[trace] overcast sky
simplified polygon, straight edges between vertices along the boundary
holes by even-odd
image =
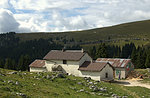
[[[81,30],[94,28],[103,27],[119,24],[129,22],[150,19],[150,0],[0,0],[0,32],[8,32],[12,31],[19,32],[58,32],[76,30]]]

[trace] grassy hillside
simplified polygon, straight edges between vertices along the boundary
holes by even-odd
[[[58,77],[58,73],[39,73],[19,72],[15,72],[11,70],[1,69],[0,70],[0,97],[3,98],[14,97],[19,98],[21,97],[26,98],[24,97],[31,98],[29,97],[34,98],[47,98],[51,97],[52,98],[56,97],[61,98],[102,98],[114,96],[128,96],[128,98],[140,98],[143,96],[147,97],[146,98],[150,97],[150,89],[148,89],[140,87],[125,87],[120,85],[101,82],[90,80],[83,78],[71,76],[65,76],[64,78],[60,77]]]
[[[48,32],[46,33],[43,32],[39,33],[27,33],[17,34],[17,36],[21,38],[22,41],[27,40],[43,38],[45,39],[49,38],[53,38],[60,37],[68,39],[73,38],[77,41],[82,40],[83,42],[87,42],[103,40],[107,41],[108,40],[112,42],[115,42],[120,43],[120,40],[133,42],[136,40],[139,41],[139,40],[143,43],[141,44],[145,44],[149,43],[150,35],[150,27],[149,29],[150,24],[150,20],[144,20],[146,21],[141,21],[129,23],[122,24],[109,27],[99,28],[89,30],[77,31],[65,32],[57,33],[59,32],[51,33],[53,32],[49,33]]]

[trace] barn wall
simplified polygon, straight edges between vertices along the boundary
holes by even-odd
[[[100,80],[100,72],[95,72],[85,71],[81,71],[82,76],[80,77],[91,77],[91,79],[96,80]]]
[[[126,78],[127,76],[130,72],[134,70],[134,64],[133,66],[132,62],[129,62],[126,67],[125,70],[125,74]],[[127,66],[129,66],[129,70],[128,67]]]
[[[46,72],[48,70],[45,68],[38,68],[30,67],[30,72]]]
[[[107,79],[109,79],[113,80],[114,79],[113,76],[113,71],[112,67],[108,64],[107,63],[106,67],[103,68],[102,71],[98,72],[85,71],[81,71],[82,77],[91,77],[91,79],[95,80],[99,80],[99,81],[103,79],[106,79],[105,77],[105,74],[108,73],[108,78]]]
[[[121,73],[121,78],[120,76],[121,80],[122,78],[126,78],[129,73],[134,70],[134,64],[133,66],[132,62],[129,62],[126,66],[125,68],[115,68],[115,78],[119,78],[119,73],[120,71]]]
[[[102,70],[100,73],[100,79],[103,80],[101,79],[106,79],[106,73],[108,73],[108,79],[112,80],[113,78],[113,69],[108,63]]]
[[[121,74],[120,77],[122,79],[126,78],[125,72],[125,68],[115,68],[115,78],[119,78],[119,74]]]

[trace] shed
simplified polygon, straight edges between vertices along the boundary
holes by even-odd
[[[126,59],[112,58],[99,58],[95,61],[98,62],[108,62],[114,67],[115,71],[114,72],[115,78],[127,78],[127,76],[130,72],[134,70],[134,66],[131,61],[131,59]]]
[[[45,64],[45,60],[36,60],[32,62],[29,66],[30,68],[30,72],[46,72],[47,70]]]
[[[111,64],[107,62],[93,62],[85,61],[79,68],[80,72],[81,70],[82,75],[86,77],[90,77],[94,80],[113,80],[113,68]]]

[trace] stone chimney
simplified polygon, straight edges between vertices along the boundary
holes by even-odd
[[[91,58],[91,63],[93,63],[93,60]]]
[[[62,53],[63,52],[66,50],[66,46],[65,45],[62,49]]]
[[[66,51],[64,50],[66,49],[62,48],[62,52]]]
[[[81,52],[84,52],[84,49],[82,47]]]

